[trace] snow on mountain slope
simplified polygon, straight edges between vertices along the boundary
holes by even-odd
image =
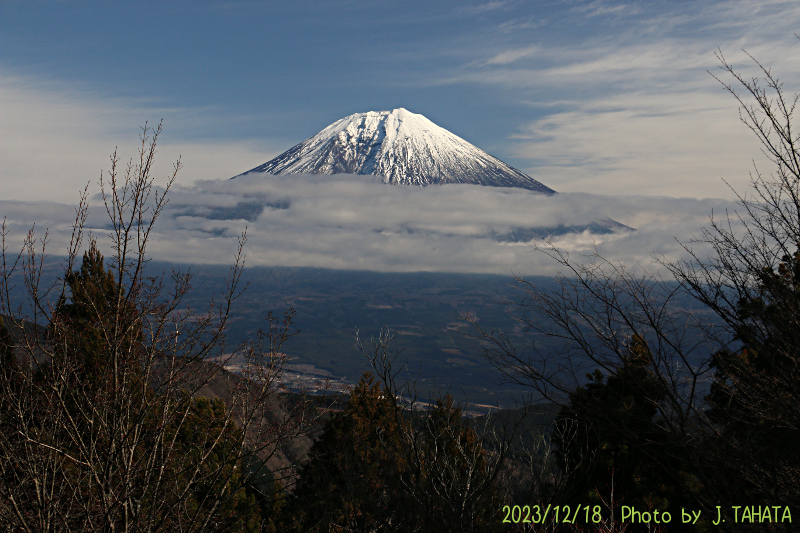
[[[308,173],[313,174],[360,174],[377,176],[385,183],[423,186],[433,184],[464,183],[500,187],[519,187],[547,194],[555,194],[553,190],[432,122],[422,115],[401,108],[390,111],[359,113],[348,116],[330,125],[318,133],[275,158],[241,175],[257,173],[276,174]]]

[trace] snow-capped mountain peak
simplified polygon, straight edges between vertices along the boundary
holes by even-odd
[[[313,136],[273,159],[241,175],[256,173],[277,174],[309,173],[314,174],[355,174],[374,175],[386,184],[425,185],[451,183],[466,183],[502,187],[519,187],[553,195],[553,190],[432,122],[422,115],[413,113],[403,108],[389,111],[357,113],[336,121]]]

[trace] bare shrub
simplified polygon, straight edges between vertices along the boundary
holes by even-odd
[[[154,129],[143,127],[139,157],[122,167],[115,151],[110,170],[99,178],[103,204],[108,214],[111,255],[107,268],[94,238],[79,267],[88,210],[88,185],[80,199],[62,275],[54,284],[44,282],[50,244],[47,231],[40,239],[32,228],[18,253],[11,252],[4,223],[0,277],[0,310],[16,338],[16,365],[0,377],[0,522],[8,529],[33,532],[66,531],[209,531],[237,529],[258,531],[269,522],[270,494],[262,494],[265,484],[255,482],[281,474],[266,471],[265,463],[303,427],[302,401],[298,410],[286,411],[274,392],[284,363],[279,348],[292,333],[291,312],[280,321],[268,316],[261,336],[248,346],[226,347],[225,334],[234,302],[242,292],[245,234],[240,238],[225,290],[202,311],[183,307],[182,300],[192,287],[192,273],[175,271],[157,276],[148,273],[146,249],[181,165],[178,160],[163,186],[157,187],[151,173],[161,124]],[[226,358],[235,351],[246,359],[241,377],[225,371]],[[11,301],[14,283],[24,283],[28,301]]]

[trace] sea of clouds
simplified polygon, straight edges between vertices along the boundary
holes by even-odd
[[[168,205],[156,221],[147,254],[154,259],[183,263],[223,264],[232,262],[238,238],[246,230],[246,265],[277,266],[303,266],[344,269],[406,272],[425,271],[539,275],[553,274],[555,263],[533,247],[547,244],[541,237],[516,242],[502,237],[517,229],[562,227],[561,233],[548,240],[578,258],[597,253],[608,259],[656,271],[663,269],[655,259],[675,260],[685,255],[684,244],[702,254],[705,246],[695,241],[713,213],[716,219],[738,208],[731,200],[678,198],[659,196],[608,196],[570,192],[547,197],[527,190],[466,185],[449,185],[425,187],[386,186],[359,175],[308,175],[262,176],[243,176],[232,180],[203,181],[170,190]],[[75,207],[66,203],[0,201],[0,214],[5,217],[7,250],[14,251],[34,224],[38,239],[48,235],[47,251],[52,257],[65,253],[75,218]],[[110,253],[110,241],[103,237],[109,230],[109,218],[99,193],[91,197],[86,227]],[[580,227],[609,218],[635,229],[607,234],[593,234]],[[565,227],[579,228],[563,233]]]

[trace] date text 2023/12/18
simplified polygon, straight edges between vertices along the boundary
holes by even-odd
[[[520,523],[543,524],[550,520],[557,523],[574,524],[599,523],[605,519],[601,505],[550,505],[545,506],[541,505],[503,506],[503,523]],[[743,505],[726,507],[716,506],[716,514],[712,521],[713,525],[719,525],[724,522],[743,523],[792,523],[791,509],[787,506]],[[666,524],[673,522],[672,512],[655,509],[639,510],[631,506],[622,505],[620,509],[619,521],[623,523]],[[681,523],[697,523],[702,514],[702,510],[681,509],[680,516]]]

